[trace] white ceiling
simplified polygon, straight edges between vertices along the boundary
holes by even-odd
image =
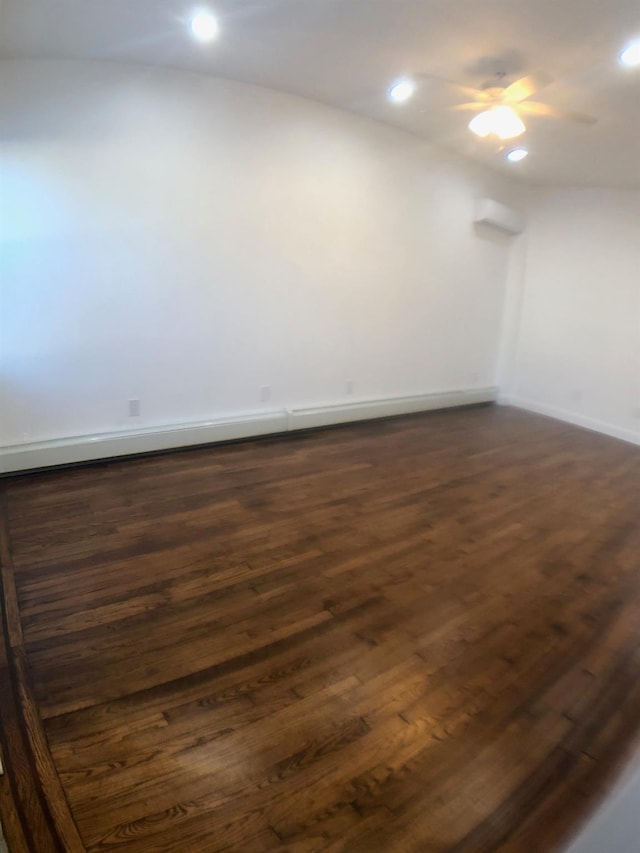
[[[188,0],[0,0],[0,58],[82,58],[166,65],[249,82],[308,97],[393,124],[441,145],[537,183],[640,187],[640,69],[622,69],[616,60],[623,45],[640,34],[640,2],[636,0],[347,0],[210,0],[209,4],[219,19],[221,31],[217,41],[206,45],[195,43],[186,27],[195,4]],[[594,114],[600,121],[592,128],[544,118],[527,118],[526,144],[531,156],[518,166],[506,165],[495,143],[475,138],[467,129],[468,114],[449,111],[446,107],[460,100],[455,90],[437,81],[424,82],[415,98],[403,105],[390,104],[386,96],[389,85],[403,75],[429,74],[477,86],[498,70],[506,71],[508,81],[531,71],[547,71],[557,80],[536,99]]]

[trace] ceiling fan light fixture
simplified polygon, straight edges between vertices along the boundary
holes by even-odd
[[[628,67],[635,67],[640,65],[640,39],[629,44],[621,53],[619,58],[621,63],[622,64]]]
[[[471,131],[478,136],[484,138],[491,134],[493,126],[491,110],[487,110],[478,114],[470,121],[468,126]]]
[[[415,84],[412,80],[405,78],[394,83],[390,88],[388,93],[389,99],[395,103],[402,103],[411,98],[414,93],[416,88]]]
[[[514,138],[524,133],[526,128],[523,122],[511,107],[503,105],[481,112],[470,121],[469,128],[472,132],[481,137],[486,137],[493,133],[503,140]]]

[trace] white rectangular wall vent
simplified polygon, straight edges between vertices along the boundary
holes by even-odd
[[[509,235],[516,235],[521,233],[524,229],[524,218],[521,214],[509,207],[489,198],[482,198],[477,201],[475,214],[474,223],[489,226]]]

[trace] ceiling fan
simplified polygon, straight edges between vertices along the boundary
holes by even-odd
[[[477,112],[469,123],[470,130],[480,137],[495,135],[502,139],[510,139],[521,135],[527,129],[521,117],[529,115],[563,119],[586,125],[594,125],[598,120],[590,115],[552,106],[548,104],[529,100],[534,95],[553,82],[553,78],[543,73],[538,73],[523,77],[508,85],[505,83],[506,72],[498,72],[495,78],[488,81],[480,88],[475,88],[448,81],[442,81],[450,84],[471,100],[466,103],[457,104],[449,109]]]

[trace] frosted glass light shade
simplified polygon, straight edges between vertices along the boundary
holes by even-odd
[[[518,136],[525,132],[526,127],[514,110],[507,106],[499,106],[482,112],[473,118],[469,124],[469,129],[478,136],[485,137],[491,134],[495,134],[501,139],[510,139]]]

